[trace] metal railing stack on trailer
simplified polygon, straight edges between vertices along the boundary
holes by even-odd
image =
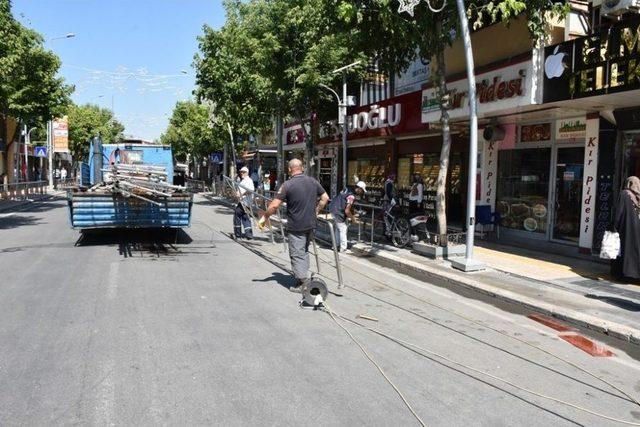
[[[21,182],[8,184],[0,184],[0,200],[17,200],[26,199],[30,196],[35,195],[43,195],[47,193],[48,185],[47,181],[28,181],[26,182]]]

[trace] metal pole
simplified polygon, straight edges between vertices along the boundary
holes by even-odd
[[[48,176],[49,186],[52,190],[54,185],[53,178],[53,124],[50,119],[47,124],[47,129],[48,161]]]
[[[24,126],[24,147],[25,167],[25,181],[29,181],[29,175],[28,154],[28,129],[26,123]]]
[[[465,6],[463,0],[456,0],[463,38],[464,45],[469,89],[470,119],[470,138],[469,163],[467,205],[467,231],[465,260],[451,263],[454,267],[467,272],[472,271],[476,271],[484,269],[484,265],[473,259],[473,253],[475,226],[476,186],[478,139],[478,130],[475,70],[472,47]]]
[[[343,175],[343,190],[347,188],[348,181],[347,180],[347,143],[348,133],[347,110],[347,82],[346,69],[343,73],[343,90],[342,103],[341,110],[343,114],[343,130],[342,134],[343,156]]]
[[[276,118],[276,132],[277,154],[277,184],[281,186],[284,181],[284,151],[283,147],[284,141],[284,128],[283,119],[280,113]],[[270,191],[276,191],[278,188],[270,188]]]

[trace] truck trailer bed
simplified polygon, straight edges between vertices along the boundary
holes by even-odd
[[[68,200],[71,226],[75,229],[120,228],[181,228],[190,226],[191,213],[193,201],[193,195],[188,193],[180,194],[174,194],[170,197],[145,197],[154,202],[153,203],[133,197],[126,197],[106,191],[76,191],[69,192]]]

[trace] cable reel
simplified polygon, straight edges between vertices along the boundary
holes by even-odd
[[[306,305],[314,308],[315,309],[322,307],[327,298],[329,292],[326,284],[321,278],[313,277],[302,286],[302,297],[301,305],[306,302]]]

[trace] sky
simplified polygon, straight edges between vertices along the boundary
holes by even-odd
[[[46,39],[45,47],[58,55],[63,63],[59,74],[77,88],[71,97],[76,104],[93,103],[114,110],[116,118],[125,126],[125,136],[153,140],[164,133],[175,102],[191,98],[195,85],[195,73],[192,67],[193,58],[198,49],[197,36],[201,35],[203,23],[218,29],[224,22],[223,0],[13,0],[13,15],[25,25],[37,31]],[[69,33],[75,34],[74,38],[59,38]]]

